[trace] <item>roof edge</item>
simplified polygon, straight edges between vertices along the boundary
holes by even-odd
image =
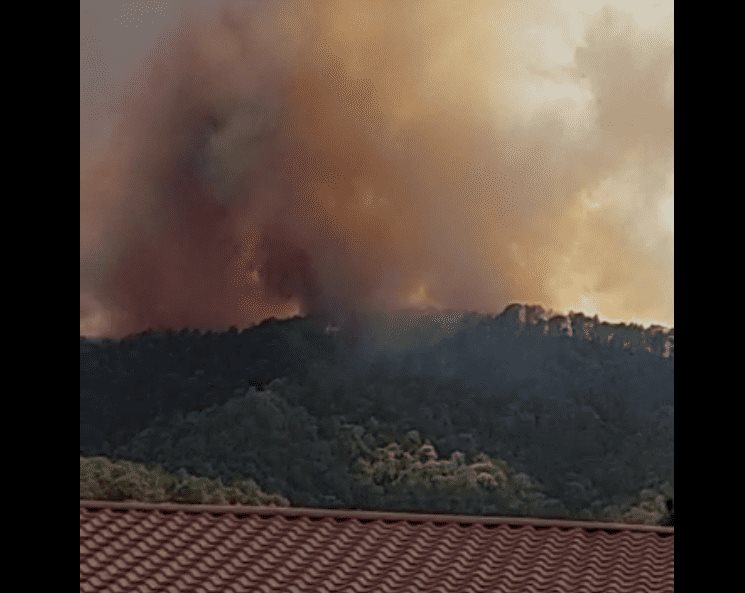
[[[633,524],[553,519],[515,517],[412,513],[293,507],[264,506],[222,505],[172,503],[153,503],[134,501],[118,501],[84,500],[80,499],[80,507],[89,509],[134,510],[169,512],[223,514],[319,518],[354,519],[360,520],[397,521],[415,523],[430,523],[496,525],[547,527],[555,527],[567,529],[576,528],[586,530],[651,532],[663,535],[674,535],[674,527]]]

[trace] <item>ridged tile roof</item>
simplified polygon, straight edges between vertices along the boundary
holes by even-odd
[[[340,511],[268,507],[234,507],[80,501],[80,592],[242,593],[421,592],[434,593],[660,593],[673,591],[674,532],[672,528],[528,519]]]

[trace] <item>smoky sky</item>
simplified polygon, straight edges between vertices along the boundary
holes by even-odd
[[[642,28],[631,15],[608,6],[592,13],[567,63],[541,63],[530,30],[551,27],[552,14],[535,3],[476,1],[459,3],[431,1],[383,2],[186,2],[131,2],[118,4],[119,40],[112,44],[97,12],[102,4],[81,3],[81,333],[118,335],[147,328],[243,326],[271,316],[305,313],[340,316],[357,311],[422,306],[496,312],[512,301],[533,302],[558,309],[574,307],[615,319],[672,321],[672,232],[662,207],[672,199],[673,127],[673,43],[670,36]],[[527,101],[524,82],[530,78],[577,90],[577,97]]]

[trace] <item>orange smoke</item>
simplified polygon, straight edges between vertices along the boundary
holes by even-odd
[[[326,2],[235,4],[208,21],[186,21],[150,59],[148,79],[128,100],[107,152],[81,169],[81,331],[118,335],[147,328],[242,326],[268,317],[304,312],[338,315],[362,309],[397,308],[416,302],[492,312],[517,299],[565,308],[584,291],[608,295],[606,314],[672,320],[671,247],[653,225],[638,229],[632,211],[615,205],[613,192],[631,192],[635,203],[655,203],[668,180],[672,159],[672,99],[665,93],[672,70],[672,41],[643,34],[627,18],[608,10],[597,17],[565,78],[586,86],[594,97],[583,129],[568,128],[562,105],[549,105],[534,117],[521,117],[509,84],[517,63],[513,32],[531,17],[507,2],[471,1],[453,11],[451,2]]]

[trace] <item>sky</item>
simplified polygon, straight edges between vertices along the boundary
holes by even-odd
[[[429,306],[497,312],[511,302],[539,303],[558,312],[581,311],[615,321],[673,324],[673,2],[614,1],[475,1],[454,15],[451,2],[359,3],[352,9],[342,3],[276,2],[258,10],[250,0],[81,0],[81,334],[109,334],[176,325],[226,326],[253,323],[266,316],[380,307]],[[173,176],[177,153],[204,164]],[[294,174],[297,164],[316,168],[313,173]],[[184,178],[194,175],[196,184],[184,189]]]

